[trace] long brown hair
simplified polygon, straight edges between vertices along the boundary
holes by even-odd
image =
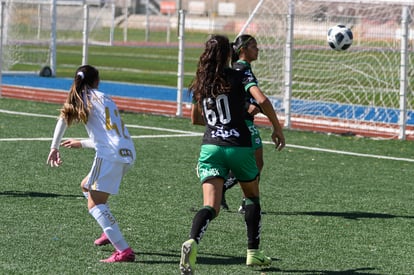
[[[60,111],[60,115],[64,118],[68,126],[72,125],[73,123],[77,123],[82,122],[86,124],[87,123],[91,106],[89,99],[87,95],[88,90],[96,88],[99,82],[99,71],[92,66],[88,65],[83,65],[76,70],[73,83],[72,84],[66,101]]]
[[[225,78],[225,69],[229,66],[230,50],[230,46],[228,38],[222,35],[211,35],[209,39],[206,42],[204,51],[201,55],[198,64],[196,75],[189,87],[189,91],[193,93],[193,99],[198,102],[200,102],[202,98],[215,97],[218,95],[229,91],[230,87]]]

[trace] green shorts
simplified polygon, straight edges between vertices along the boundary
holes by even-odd
[[[252,146],[254,150],[261,148],[262,148],[262,141],[259,130],[256,127],[253,122],[254,121],[249,120],[245,120],[246,124],[248,127],[251,133],[252,142]]]
[[[230,170],[239,181],[244,182],[252,181],[258,176],[259,172],[257,167],[253,147],[220,146],[207,144],[206,145],[202,145],[197,167],[197,173],[201,183],[205,182],[208,178],[219,177],[226,179]]]

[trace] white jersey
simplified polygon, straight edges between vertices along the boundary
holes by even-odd
[[[136,155],[134,144],[121,118],[120,113],[114,101],[103,93],[97,90],[89,90],[87,95],[92,106],[89,114],[88,121],[85,125],[86,130],[91,140],[93,141],[96,152],[96,157],[124,163],[130,163],[134,162]]]

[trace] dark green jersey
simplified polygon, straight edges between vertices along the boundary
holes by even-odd
[[[251,64],[243,60],[238,60],[238,61],[232,64],[232,65],[234,69],[243,73],[243,78],[242,82],[246,93],[245,101],[247,106],[250,104],[252,104],[256,106],[261,110],[260,106],[252,96],[249,91],[250,88],[254,86],[258,86],[258,81],[251,68]],[[255,117],[246,112],[246,119],[253,121]]]
[[[232,66],[235,70],[240,71],[242,71],[244,73],[243,84],[246,92],[248,92],[251,86],[258,86],[258,81],[251,68],[251,64],[243,60],[238,60],[238,61],[232,64]]]
[[[251,147],[251,134],[245,122],[245,119],[247,111],[245,101],[246,95],[242,81],[243,79],[243,73],[229,68],[225,72],[226,78],[231,88],[229,92],[221,94],[215,98],[203,98],[201,104],[204,119],[206,127],[202,143],[223,146],[232,146]]]

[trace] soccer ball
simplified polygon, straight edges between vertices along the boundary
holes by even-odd
[[[342,51],[346,50],[352,45],[353,39],[353,34],[350,28],[347,27],[343,25],[337,25],[330,28],[329,29],[327,35],[327,40],[330,47],[334,50],[338,51]]]

